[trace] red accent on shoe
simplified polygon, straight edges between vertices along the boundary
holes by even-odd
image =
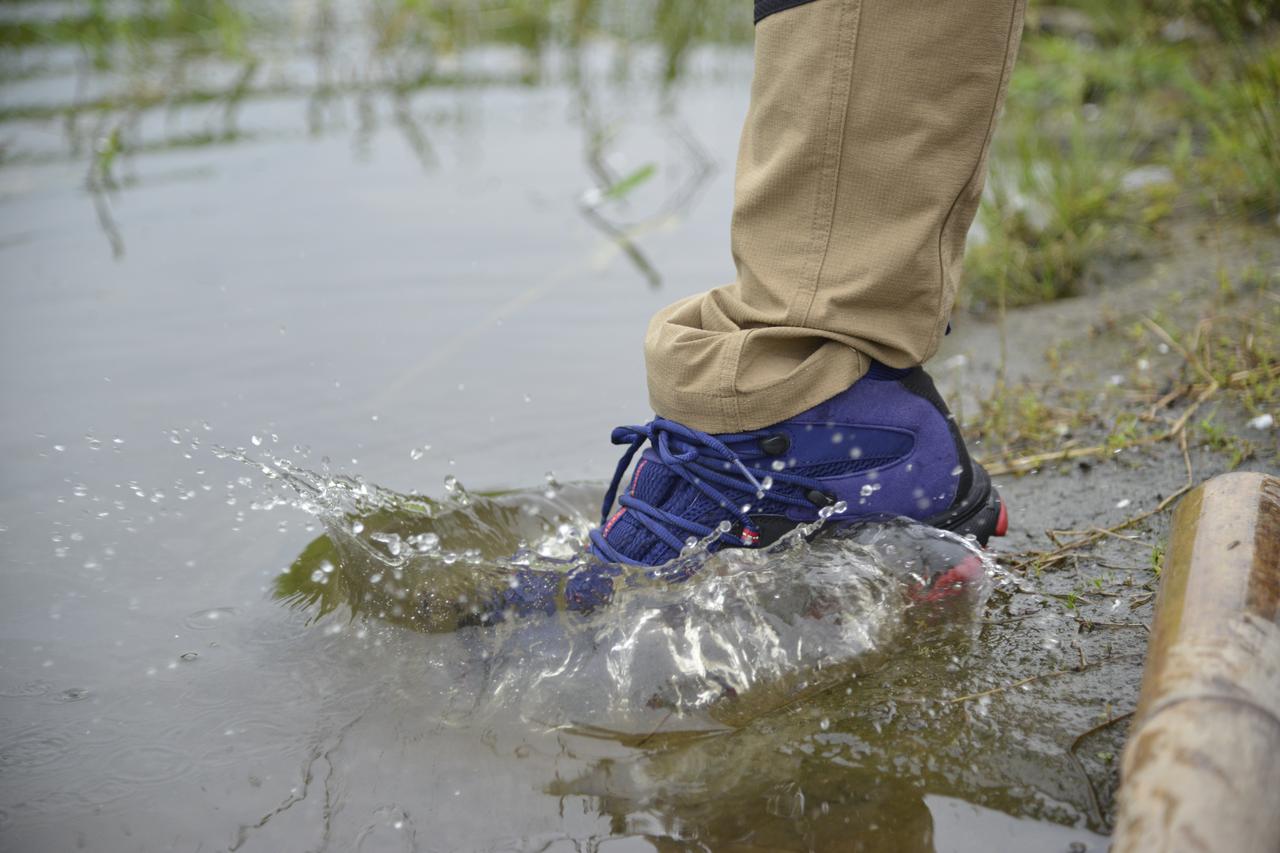
[[[634,496],[640,475],[648,460],[641,460],[635,469],[629,488],[629,494]],[[625,506],[613,514],[608,521],[603,529],[602,534],[607,537],[614,524],[623,516],[626,511]]]
[[[933,582],[925,586],[913,588],[910,592],[911,599],[916,602],[936,602],[960,594],[967,585],[981,579],[985,571],[981,558],[975,555],[970,555],[935,578]]]
[[[1002,537],[1006,535],[1008,528],[1008,514],[1005,504],[1001,500],[999,513],[995,528],[994,535]]]
[[[607,537],[608,534],[614,525],[623,515],[626,511],[626,507],[619,509],[608,521],[603,531],[603,535]]]
[[[744,528],[739,538],[740,538],[744,546],[749,547],[755,546],[759,540],[759,534],[757,531],[744,527]]]

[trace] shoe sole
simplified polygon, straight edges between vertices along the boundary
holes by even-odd
[[[975,464],[973,468],[973,481],[967,494],[946,512],[921,521],[926,524],[952,532],[963,537],[972,536],[982,545],[986,546],[990,538],[1006,535],[1008,526],[1008,513],[998,491],[991,482],[989,474],[979,465]]]

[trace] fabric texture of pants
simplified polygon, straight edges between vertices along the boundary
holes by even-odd
[[[673,304],[653,317],[644,344],[650,400],[656,413],[705,432],[720,433],[758,429],[791,417],[845,390],[866,372],[871,357],[895,368],[921,364],[936,352],[955,300],[964,245],[985,182],[988,150],[1021,36],[1025,0],[766,0],[758,3],[754,74],[735,178],[731,241],[738,281]]]

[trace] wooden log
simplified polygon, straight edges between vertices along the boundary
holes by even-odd
[[[1186,495],[1175,513],[1138,708],[1122,760],[1118,817],[1112,853],[1191,851],[1201,853],[1276,853],[1280,850],[1280,479],[1260,474],[1236,473],[1213,478]]]

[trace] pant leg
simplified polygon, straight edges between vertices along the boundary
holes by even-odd
[[[921,364],[936,352],[954,302],[964,245],[984,184],[989,145],[1020,39],[1025,0],[812,0],[803,3],[763,0],[756,7],[770,13],[757,24],[754,77],[737,166],[731,238],[737,282],[673,304],[652,319],[645,342],[650,400],[656,413],[710,433],[756,429],[789,418],[843,391],[867,370],[869,356],[896,368]]]

